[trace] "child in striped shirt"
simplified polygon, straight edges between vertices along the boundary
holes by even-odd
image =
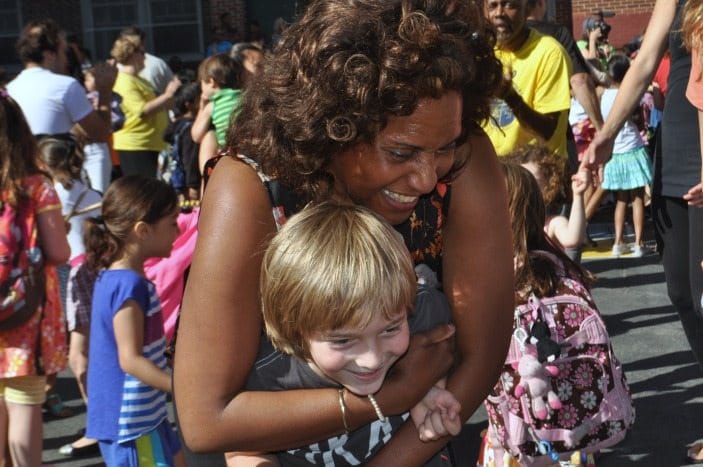
[[[104,268],[99,274],[94,287],[92,304],[88,367],[88,407],[86,436],[98,440],[101,453],[108,467],[136,467],[140,465],[185,466],[181,445],[167,417],[166,394],[171,392],[171,376],[167,370],[163,321],[160,302],[154,284],[145,277],[143,263],[149,257],[168,257],[179,231],[176,220],[179,212],[176,192],[166,182],[140,176],[125,176],[113,182],[105,193],[101,216],[87,219],[85,227],[85,242],[88,265],[97,270]]]

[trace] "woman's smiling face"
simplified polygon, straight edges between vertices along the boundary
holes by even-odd
[[[426,98],[420,99],[415,112],[408,116],[390,117],[386,127],[379,133],[372,144],[358,144],[335,156],[330,165],[330,171],[335,179],[335,194],[372,210],[393,225],[401,224],[410,216],[421,196],[434,190],[438,180],[447,174],[455,163],[456,141],[462,133],[462,100],[459,93],[450,90],[439,99]]]

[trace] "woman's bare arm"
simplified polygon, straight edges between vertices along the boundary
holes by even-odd
[[[456,341],[460,361],[448,379],[447,387],[462,405],[461,420],[467,420],[481,403],[497,381],[501,367],[504,362],[512,329],[513,303],[513,259],[510,227],[504,182],[493,147],[486,136],[472,138],[470,144],[471,158],[462,173],[452,185],[451,204],[444,232],[444,250],[443,254],[444,290],[450,302],[456,327]],[[449,438],[427,443],[419,441],[417,431],[411,423],[406,423],[369,465],[399,465],[408,466],[421,465],[443,446]]]
[[[634,107],[639,101],[643,93],[651,83],[652,77],[663,55],[668,42],[667,38],[676,13],[677,2],[673,0],[657,0],[654,7],[647,29],[637,56],[633,61],[621,84],[612,108],[603,126],[597,133],[589,147],[583,164],[592,167],[603,164],[610,158],[613,140],[631,114]]]
[[[263,253],[275,229],[268,196],[254,171],[242,163],[223,157],[213,173],[203,199],[199,227],[199,236],[182,307],[175,360],[174,393],[183,435],[189,447],[196,451],[259,451],[266,452],[305,445],[343,433],[344,427],[336,389],[312,389],[271,392],[242,390],[256,356],[262,327],[258,290],[260,266]],[[448,368],[451,354],[448,343],[428,344],[426,336],[416,336],[414,348],[396,366],[377,398],[389,415],[402,413],[419,401]],[[352,429],[374,421],[376,416],[368,400],[346,393],[347,421]],[[403,366],[404,359],[417,367],[412,369]]]

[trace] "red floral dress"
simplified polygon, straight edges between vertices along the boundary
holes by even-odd
[[[66,368],[67,360],[67,338],[60,298],[57,272],[55,266],[45,266],[46,282],[46,300],[42,309],[24,324],[14,329],[0,331],[0,378],[7,378],[39,374],[55,374]],[[34,204],[36,214],[54,210],[61,211],[61,204],[50,180],[42,175],[33,175],[24,180],[24,189]],[[37,357],[41,359],[42,369],[37,369]]]

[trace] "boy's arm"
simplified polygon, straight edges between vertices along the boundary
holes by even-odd
[[[210,130],[211,124],[211,118],[213,106],[212,102],[208,101],[205,105],[201,105],[193,124],[191,128],[191,137],[195,143],[200,144],[206,134]]]
[[[113,318],[113,325],[118,351],[119,364],[123,371],[137,378],[147,385],[165,392],[171,392],[171,378],[169,374],[159,368],[150,360],[143,355],[144,326],[144,313],[140,305],[135,300],[127,300]]]

